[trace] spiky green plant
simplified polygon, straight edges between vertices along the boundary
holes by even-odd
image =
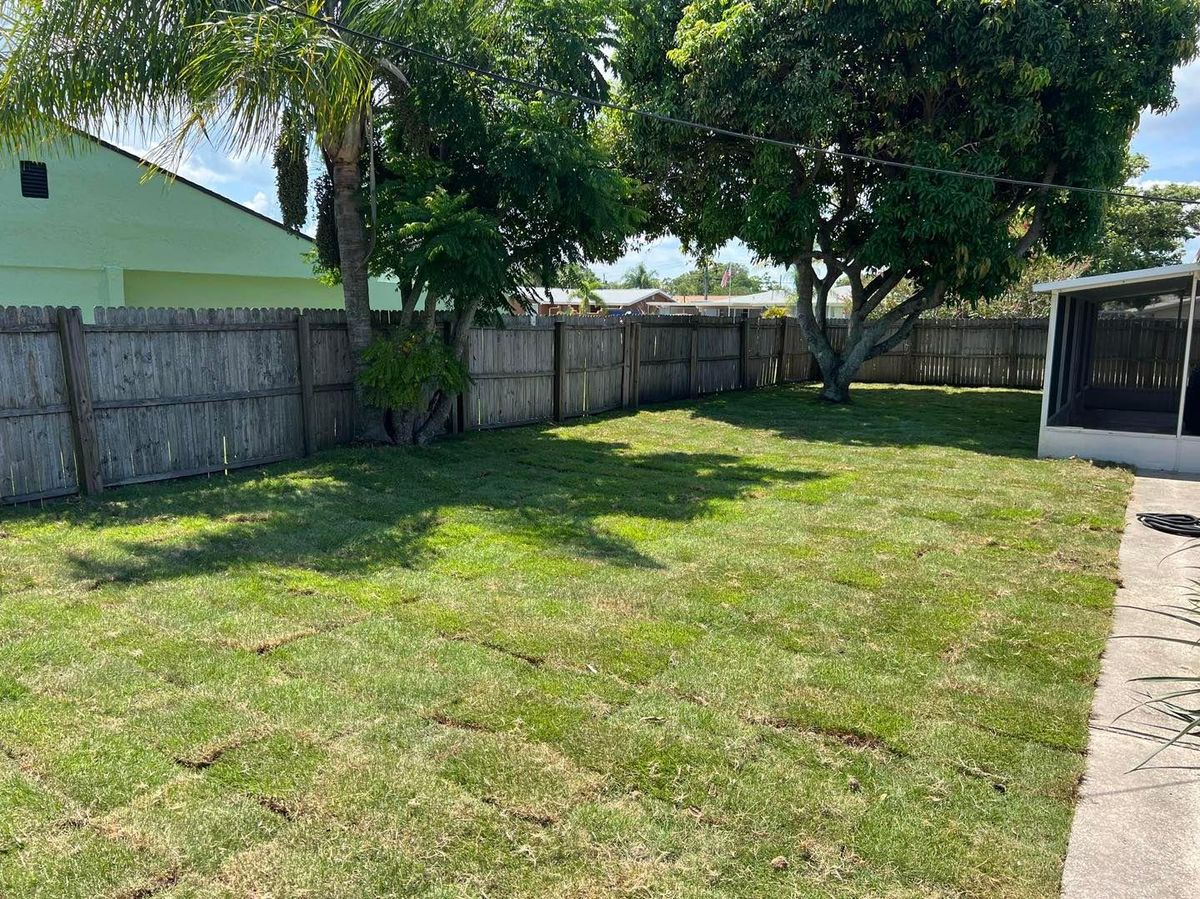
[[[1130,683],[1146,685],[1149,689],[1142,693],[1142,700],[1117,718],[1118,722],[1139,710],[1150,710],[1175,722],[1176,731],[1132,770],[1143,770],[1156,758],[1168,749],[1179,744],[1190,736],[1200,734],[1200,676],[1167,674],[1134,678]],[[1159,607],[1129,606],[1123,607],[1185,624],[1197,632],[1197,638],[1148,634],[1118,635],[1119,639],[1142,639],[1181,645],[1200,651],[1200,579],[1189,578],[1183,597],[1183,604],[1170,604]],[[1173,554],[1200,550],[1200,543],[1193,543]],[[1167,692],[1151,692],[1152,689],[1163,689]],[[1161,737],[1156,734],[1147,734],[1157,740]]]

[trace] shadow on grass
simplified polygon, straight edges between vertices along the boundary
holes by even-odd
[[[481,557],[533,551],[601,561],[618,566],[654,568],[658,564],[639,550],[636,541],[607,528],[603,519],[612,516],[682,523],[708,515],[714,502],[733,499],[766,482],[796,483],[824,477],[817,473],[757,466],[736,455],[706,452],[635,453],[626,444],[583,439],[539,427],[475,435],[426,449],[360,449],[335,451],[312,460],[217,478],[121,490],[52,514],[81,528],[110,530],[103,558],[82,549],[68,555],[78,577],[98,583],[143,583],[259,565],[288,566],[352,577],[385,567],[423,567],[445,542],[474,541]],[[128,538],[110,529],[129,529]]]
[[[817,398],[817,387],[799,386],[713,397],[696,406],[693,416],[749,429],[766,431],[786,439],[864,446],[944,446],[989,455],[1023,458],[1036,457],[1040,414],[1040,393],[1010,390],[958,390],[918,387],[885,387],[860,385],[852,389],[852,402],[843,406],[824,403]]]

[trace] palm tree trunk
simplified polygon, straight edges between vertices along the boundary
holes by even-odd
[[[354,439],[363,442],[389,442],[383,411],[372,408],[365,400],[361,378],[365,366],[364,353],[373,338],[369,292],[368,259],[368,238],[359,198],[362,181],[361,157],[362,145],[362,125],[359,121],[348,128],[341,146],[328,152],[340,262],[340,269],[351,354],[354,366]]]

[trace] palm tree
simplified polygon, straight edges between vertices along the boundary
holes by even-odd
[[[622,280],[621,287],[629,289],[652,289],[661,286],[656,272],[648,269],[644,263],[639,262],[636,266],[627,272]]]
[[[335,26],[401,40],[427,4],[444,20],[455,15],[471,19],[486,11],[488,0],[227,0],[0,0],[0,149],[13,150],[77,129],[93,133],[112,124],[132,124],[171,135],[158,149],[162,162],[178,157],[204,139],[229,152],[268,152],[282,141],[306,147],[310,139],[321,152],[331,186],[343,291],[351,348],[360,372],[363,352],[372,340],[368,288],[368,229],[363,212],[364,158],[370,138],[372,102],[379,92],[404,92],[407,82],[403,65],[389,57],[380,42],[360,39]],[[368,412],[360,390],[356,392],[356,432],[361,439],[383,438],[382,417]]]

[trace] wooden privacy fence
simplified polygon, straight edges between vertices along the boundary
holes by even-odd
[[[348,441],[350,434],[350,359],[344,319],[339,313],[265,310],[173,310],[97,309],[95,325],[84,325],[78,309],[0,308],[0,500],[18,502],[94,491],[101,488],[203,474],[291,458]]]
[[[0,502],[25,502],[118,486],[212,473],[290,459],[349,442],[352,435],[352,368],[344,315],[333,311],[96,309],[96,324],[85,325],[77,308],[0,308]],[[557,420],[707,393],[808,379],[810,360],[797,327],[781,321],[568,319],[533,321],[515,318],[496,328],[478,328],[470,334],[469,357],[472,384],[454,412],[452,428],[464,430]],[[379,312],[375,324],[387,328],[391,316]]]
[[[469,337],[468,361],[472,382],[461,402],[460,429],[488,429],[549,420],[562,420],[612,410],[720,392],[808,379],[811,361],[797,324],[780,320],[735,321],[723,319],[639,317],[626,319],[566,319],[513,320],[498,328],[476,328]]]
[[[865,364],[856,379],[861,382],[1029,389],[1042,389],[1049,322],[1041,319],[969,320],[921,320],[908,340],[891,352]],[[1186,321],[1115,317],[1100,317],[1095,334],[1090,382],[1093,387],[1128,389],[1178,388],[1182,371],[1187,329]],[[830,325],[831,343],[839,349],[845,344],[847,325],[840,321]]]
[[[891,352],[865,364],[856,379],[862,382],[1030,389],[1040,389],[1043,381],[1048,322],[1041,319],[1013,319],[999,320],[967,319],[919,321],[909,338]],[[845,344],[847,327],[843,321],[830,325],[831,341],[838,350]]]
[[[78,309],[0,308],[0,501],[21,502],[138,483],[217,472],[294,458],[349,442],[352,435],[352,368],[344,315],[334,311],[97,309],[95,325],[84,325]],[[468,348],[471,385],[458,402],[450,427],[459,431],[504,427],[587,415],[731,390],[810,380],[817,373],[795,320],[736,320],[687,317],[628,318],[513,319],[471,331]],[[870,382],[1030,388],[1041,387],[1047,329],[1045,321],[922,321],[907,342],[863,367],[859,380]],[[1179,376],[1185,339],[1176,322],[1106,318],[1098,325],[1093,382],[1102,387],[1154,387]],[[830,328],[836,346],[845,341],[845,325]],[[376,325],[387,328],[389,313],[376,313]]]

